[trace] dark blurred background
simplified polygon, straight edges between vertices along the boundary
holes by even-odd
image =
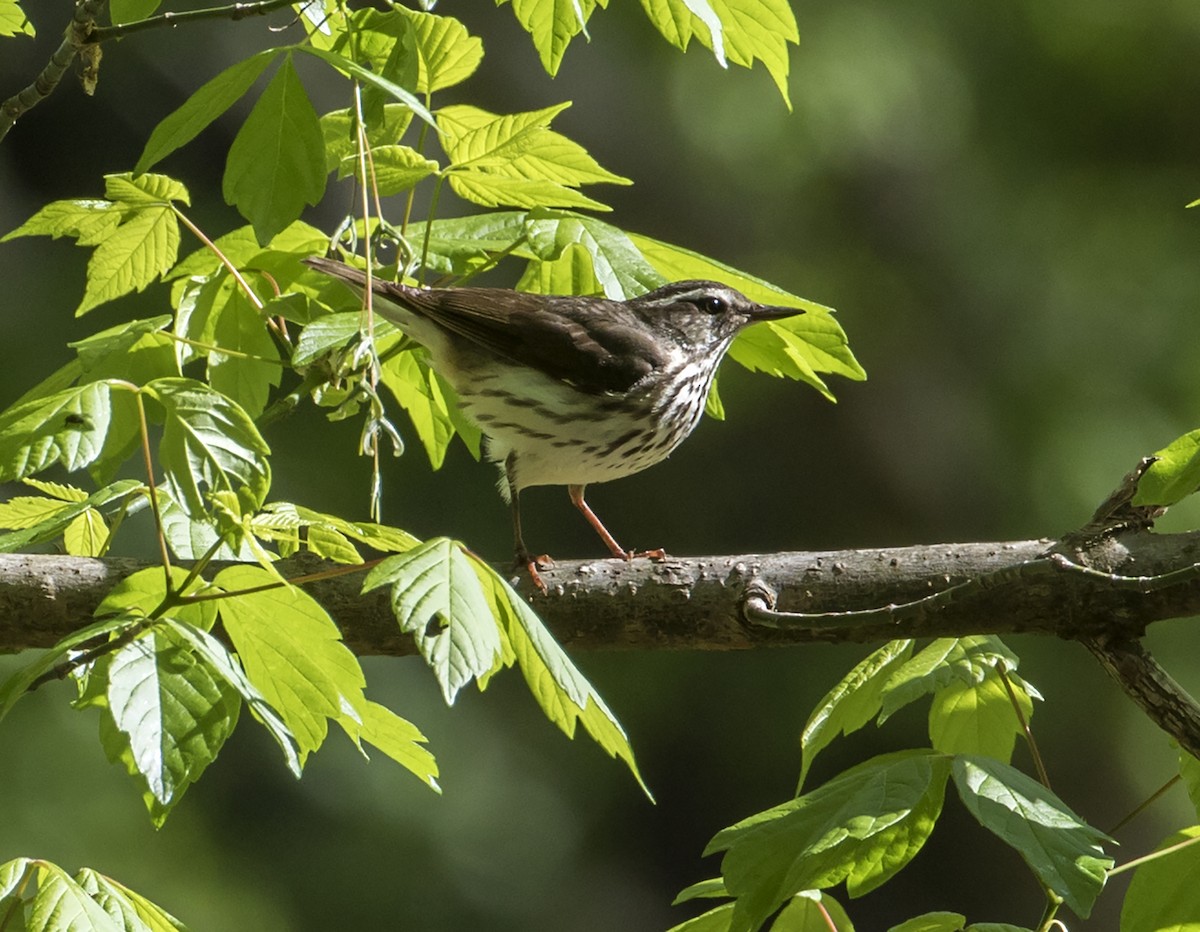
[[[554,125],[635,186],[596,190],[616,224],[709,254],[837,309],[870,382],[835,382],[836,406],[807,388],[725,367],[721,380],[729,421],[706,421],[668,463],[588,494],[619,539],[684,555],[1046,537],[1078,526],[1135,461],[1200,422],[1199,215],[1184,206],[1199,195],[1200,10],[1194,4],[1024,0],[992,5],[933,0],[804,0],[795,6],[803,39],[792,55],[790,114],[762,69],[721,71],[702,47],[684,56],[662,43],[633,2],[598,11],[552,81],[507,7],[444,2],[438,12],[462,18],[486,43],[482,70],[443,98],[510,112],[574,100]],[[589,654],[575,658],[625,725],[658,805],[649,805],[625,770],[584,738],[569,743],[540,714],[514,671],[448,709],[417,660],[368,659],[372,693],[423,728],[441,765],[442,798],[383,758],[366,765],[346,741],[334,737],[295,783],[262,732],[246,724],[158,833],[150,827],[134,784],[102,757],[93,716],[70,712],[65,688],[39,690],[0,725],[0,860],[29,854],[109,872],[200,929],[661,930],[696,911],[667,906],[677,889],[718,872],[699,852],[714,832],[793,793],[799,760],[798,734],[813,704],[866,650],[817,646],[751,654]],[[98,95],[88,100],[71,79],[0,143],[0,232],[10,230],[51,199],[103,194],[102,173],[131,169],[153,125],[226,64],[291,36],[268,33],[282,17],[145,33],[105,47]],[[1047,696],[1033,720],[1056,790],[1094,825],[1109,827],[1172,774],[1172,751],[1075,644],[1013,638],[1025,675]],[[167,311],[163,287],[73,320],[88,251],[38,238],[0,245],[0,404],[6,404],[71,356],[64,344],[125,319]],[[860,931],[880,930],[926,909],[956,909],[976,919],[1034,924],[1042,908],[1038,888],[1016,855],[971,822],[952,795],[931,842],[885,891],[848,905]],[[509,553],[508,513],[494,492],[494,473],[458,448],[434,475],[411,437],[410,454],[387,465],[385,518],[420,535],[452,534],[499,561]],[[353,454],[358,428],[307,412],[271,427],[277,497],[366,518],[369,465]],[[247,104],[159,167],[191,186],[194,219],[212,235],[242,223],[217,197],[225,152]],[[527,534],[536,547],[559,555],[602,555],[560,488],[527,495]],[[27,84],[52,52],[70,4],[25,0],[40,36],[2,42],[0,98]],[[872,753],[925,743],[923,709],[909,709],[880,733],[871,728],[826,750],[813,771],[814,784]],[[1138,855],[1194,816],[1179,789],[1121,834],[1120,860]],[[1200,689],[1194,641],[1178,623],[1159,626],[1151,641],[1183,684]],[[318,107],[343,106],[343,89],[325,69],[299,63]],[[1124,876],[1076,929],[1114,929]],[[328,226],[349,203],[349,190],[335,190],[309,219]],[[1200,512],[1183,506],[1159,527],[1194,527]]]

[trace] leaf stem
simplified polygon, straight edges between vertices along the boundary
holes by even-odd
[[[1001,659],[996,664],[995,669],[1004,687],[1028,745],[1039,780],[1048,789],[1052,789],[1045,764],[1027,719],[1021,709],[1015,692],[1007,674],[1007,667]]]
[[[180,220],[207,248],[213,252],[243,290],[250,301],[260,313],[264,310],[264,303],[253,290],[237,268],[212,240],[180,210],[171,203],[171,208]]]
[[[171,562],[166,542],[154,473],[154,465],[149,443],[148,423],[145,410],[143,394],[139,391],[135,393],[138,410],[142,452],[147,474],[147,488],[164,572],[166,592],[173,592],[171,581]]]
[[[1110,869],[1106,872],[1109,878],[1141,865],[1184,849],[1200,842],[1200,835],[1196,835],[1168,847],[1147,854]]]
[[[439,173],[432,194],[428,218],[426,224],[421,253],[419,282],[423,285],[425,280],[426,265],[429,249],[433,221],[436,216],[439,198],[446,176]]]

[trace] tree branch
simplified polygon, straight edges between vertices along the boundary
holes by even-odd
[[[4,138],[19,117],[42,101],[53,92],[77,55],[88,45],[95,26],[95,20],[107,4],[107,0],[77,0],[72,20],[67,29],[63,40],[46,65],[32,83],[15,95],[0,103],[0,141]],[[94,73],[98,63],[98,51],[88,61],[88,74],[85,78],[85,89],[90,95],[94,82]]]
[[[1021,633],[1050,635],[1082,642],[1149,717],[1190,752],[1200,757],[1200,707],[1151,657],[1139,640],[1151,622],[1200,614],[1200,532],[1160,536],[1136,523],[1063,539],[916,546],[903,548],[646,560],[562,561],[540,572],[548,590],[541,594],[524,575],[517,584],[562,644],[572,649],[729,650],[823,642],[876,642],[899,638]],[[88,622],[100,601],[115,584],[148,564],[121,558],[96,559],[41,555],[0,555],[0,652],[49,647]],[[384,589],[361,595],[361,575],[340,573],[304,584],[339,624],[347,646],[360,655],[406,655],[414,652],[413,641],[398,629]],[[285,578],[313,575],[333,565],[304,554],[277,564]]]
[[[213,19],[237,20],[258,15],[264,15],[291,5],[296,0],[261,0],[190,11],[164,13],[132,22],[102,26],[96,25],[96,20],[107,5],[107,0],[76,0],[74,15],[63,40],[46,65],[31,84],[0,104],[0,142],[20,117],[53,93],[76,56],[81,56],[84,62],[82,77],[85,92],[90,95],[94,90],[100,57],[100,43],[150,29],[175,26],[197,21]]]

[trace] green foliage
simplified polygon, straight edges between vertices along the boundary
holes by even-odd
[[[98,932],[174,932],[187,927],[155,904],[109,877],[87,868],[81,870],[73,877],[53,863],[41,859],[18,858],[0,865],[0,913],[7,927],[37,932],[65,932],[79,930],[94,930]]]
[[[23,35],[31,37],[35,36],[35,29],[32,23],[27,17],[16,0],[0,0],[0,37],[19,35]]]
[[[1200,927],[1200,892],[1194,880],[1200,870],[1200,826],[1191,826],[1165,839],[1151,858],[1137,868],[1130,883],[1121,913],[1120,932],[1138,932],[1149,929],[1177,932],[1191,932]]]
[[[440,99],[480,69],[484,44],[452,17],[398,7],[350,11],[344,3],[312,2],[301,9],[308,36],[237,62],[203,84],[151,131],[132,172],[106,175],[103,196],[55,201],[3,237],[69,237],[91,253],[77,315],[155,286],[165,314],[116,324],[71,345],[75,358],[0,413],[0,482],[24,482],[31,490],[0,505],[0,553],[53,544],[82,557],[108,555],[128,522],[154,534],[162,565],[129,576],[113,588],[91,621],[0,683],[0,720],[31,690],[65,677],[77,687],[76,707],[95,711],[105,754],[132,776],[157,827],[216,759],[247,708],[296,777],[336,724],[364,754],[377,749],[436,792],[440,769],[418,726],[367,697],[367,677],[326,608],[281,572],[279,560],[304,551],[331,562],[319,575],[366,571],[363,592],[386,588],[398,630],[411,639],[450,705],[472,681],[482,691],[501,670],[517,665],[541,712],[571,739],[579,726],[646,790],[624,728],[523,598],[461,543],[271,500],[272,463],[261,427],[310,401],[333,421],[357,421],[364,454],[404,448],[409,431],[436,468],[457,436],[478,456],[480,432],[462,419],[453,391],[410,338],[368,312],[358,296],[306,268],[304,258],[333,247],[390,279],[463,281],[493,269],[526,291],[631,297],[678,278],[718,278],[757,300],[804,309],[805,314],[741,333],[728,355],[745,368],[805,382],[832,400],[825,377],[866,378],[831,310],[723,263],[597,219],[593,184],[630,184],[551,126],[570,101],[510,114]],[[1018,658],[995,637],[888,643],[855,667],[818,703],[801,733],[801,788],[818,754],[834,740],[929,696],[928,746],[876,757],[716,834],[707,851],[721,854],[722,877],[689,887],[678,899],[731,897],[676,930],[851,930],[852,921],[828,889],[843,883],[851,899],[879,888],[915,858],[937,823],[951,781],[971,816],[1024,858],[1037,882],[1081,917],[1088,915],[1108,876],[1107,840],[1046,788],[1010,766],[1017,735],[1026,733],[1038,692],[1016,674]],[[145,899],[91,870],[72,878],[48,862],[19,859],[0,866],[0,913],[29,929],[176,929],[182,926]],[[786,0],[642,0],[649,21],[674,46],[705,45],[721,65],[762,63],[787,103],[787,49],[799,36]],[[261,86],[225,158],[222,195],[246,223],[213,238],[196,226],[186,185],[153,169]],[[1196,905],[1177,880],[1199,849],[1188,847],[1139,867],[1125,904],[1124,929],[1179,922]],[[509,0],[551,75],[604,0]],[[1168,445],[1140,482],[1139,504],[1169,505],[1200,487],[1195,433]],[[354,186],[354,211],[328,232],[300,219],[343,178]],[[944,912],[915,917],[894,928],[903,932],[1011,929]],[[321,69],[345,79],[339,108],[318,114],[304,81]],[[34,35],[16,0],[0,0],[0,36]],[[158,0],[112,0],[115,24],[153,16]],[[1181,765],[1191,790],[1197,782],[1190,757]],[[724,416],[715,382],[708,411]],[[200,247],[180,258],[185,234]],[[214,560],[239,561],[215,573]]]

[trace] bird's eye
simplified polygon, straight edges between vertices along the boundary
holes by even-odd
[[[697,302],[700,309],[708,313],[715,315],[724,313],[727,309],[727,305],[724,299],[716,296],[707,296],[702,298]]]

